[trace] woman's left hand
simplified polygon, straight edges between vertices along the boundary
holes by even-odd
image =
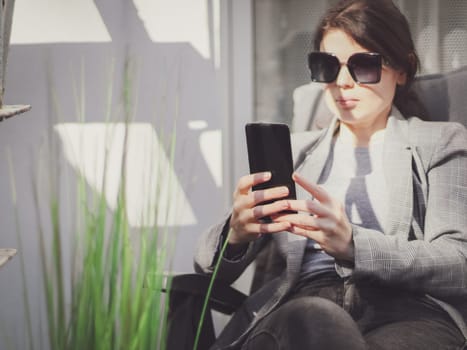
[[[342,204],[333,198],[321,187],[313,183],[306,181],[299,173],[294,173],[293,178],[295,182],[306,190],[315,199],[299,200],[287,200],[288,204],[288,210],[298,211],[298,214],[286,214],[275,217],[274,221],[281,222],[286,221],[290,223],[291,227],[288,231],[292,233],[310,238],[317,242],[326,253],[338,259],[354,261],[354,248],[352,236],[352,228]]]

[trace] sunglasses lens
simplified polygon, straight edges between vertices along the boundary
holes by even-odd
[[[335,80],[340,69],[340,65],[338,60],[335,56],[322,52],[311,52],[308,57],[308,64],[311,74],[311,80],[315,82],[320,82],[329,83]]]
[[[378,83],[381,77],[382,61],[381,55],[376,53],[357,53],[350,57],[347,64],[350,72],[354,80],[359,83],[367,84],[371,84]]]

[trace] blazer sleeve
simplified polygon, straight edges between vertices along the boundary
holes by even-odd
[[[198,242],[194,262],[194,268],[197,273],[212,274],[220,254],[221,249],[228,232],[230,212],[219,222],[203,233]],[[217,278],[222,280],[229,284],[233,283],[243,272],[255,258],[259,250],[261,250],[265,243],[265,237],[263,236],[249,243],[248,247],[244,255],[240,259],[230,260],[222,256],[217,276]]]
[[[408,289],[426,293],[436,297],[467,297],[467,131],[462,125],[450,124],[443,131],[426,164],[426,177],[428,185],[428,195],[424,217],[423,238],[410,240],[400,235],[387,235],[357,226],[353,226],[353,239],[355,246],[355,262],[353,267],[337,266],[337,270],[341,275],[350,273],[356,278],[371,278],[393,285],[403,286]]]

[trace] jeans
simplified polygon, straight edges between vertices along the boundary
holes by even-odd
[[[422,295],[381,286],[359,285],[333,276],[302,284],[296,288],[279,307],[257,324],[243,345],[242,350],[263,349],[273,350],[278,349],[290,350],[308,349],[357,350],[363,349],[412,350],[432,350],[467,349],[464,337],[449,315],[436,304]]]

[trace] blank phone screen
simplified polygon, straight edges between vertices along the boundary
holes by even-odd
[[[296,199],[295,184],[292,179],[293,165],[289,128],[286,124],[272,123],[250,123],[245,126],[250,173],[254,173],[270,171],[272,176],[270,181],[254,186],[253,190],[263,189],[280,186],[287,186],[289,190],[288,199]]]

